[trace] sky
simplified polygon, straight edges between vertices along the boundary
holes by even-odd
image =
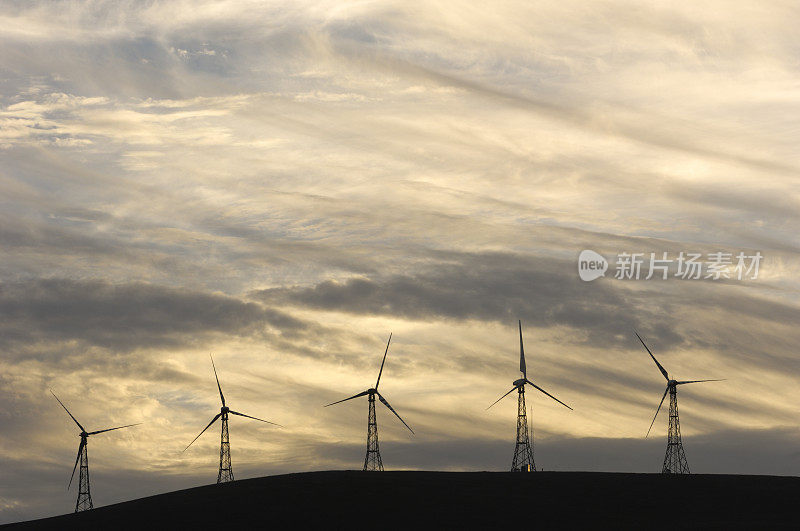
[[[0,523],[70,512],[78,492],[66,489],[79,441],[78,430],[50,393],[51,388],[89,431],[138,422],[142,425],[91,437],[88,449],[95,506],[215,482],[218,463],[218,424],[182,452],[221,407],[208,354],[213,354],[229,407],[283,425],[282,429],[237,416],[230,420],[233,471],[237,478],[326,469],[359,469],[363,464],[367,405],[363,398],[325,409],[323,405],[373,386],[388,336],[393,333],[380,391],[415,432],[414,436],[378,403],[381,452],[387,470],[508,470],[513,455],[516,406],[513,396],[486,410],[520,376],[517,320],[522,320],[529,378],[575,410],[571,411],[532,389],[526,394],[538,469],[660,472],[668,421],[662,409],[649,437],[645,437],[666,383],[633,333],[636,329],[673,378],[726,380],[679,388],[682,436],[690,468],[694,473],[800,474],[800,430],[798,426],[800,222],[800,50],[796,36],[800,7],[790,1],[651,1],[348,2],[154,1],[29,2],[7,0],[0,11],[0,501]],[[614,278],[615,259],[625,253],[666,253],[762,255],[757,278],[651,278]],[[587,283],[578,275],[578,254],[592,249],[610,262],[607,275]]]

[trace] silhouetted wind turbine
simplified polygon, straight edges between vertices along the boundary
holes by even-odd
[[[79,486],[79,491],[76,503],[75,513],[76,512],[92,509],[93,505],[90,489],[88,465],[88,459],[87,444],[89,436],[124,428],[139,425],[140,423],[122,426],[89,432],[82,426],[55,394],[51,389],[51,393],[72,419],[81,430],[79,435],[81,439],[78,450],[76,460],[68,486],[69,489],[74,478],[75,471],[80,461]]]
[[[525,384],[529,384],[554,400],[571,410],[572,408],[559,400],[528,379],[526,375],[526,367],[521,326],[521,321],[519,321],[520,353],[520,364],[519,368],[523,377],[514,381],[512,389],[506,393],[491,405],[487,409],[487,410],[496,404],[512,392],[518,389],[518,406],[517,429],[516,443],[514,455],[512,462],[512,471],[536,471],[533,454],[529,437],[526,415],[526,409],[524,392]]]
[[[182,451],[184,452],[218,419],[222,419],[221,443],[220,452],[220,462],[217,483],[233,481],[234,477],[232,470],[230,451],[228,423],[228,413],[256,420],[277,426],[282,427],[278,424],[231,410],[227,406],[219,381],[213,360],[213,357],[210,356],[221,400],[221,410],[187,447]]]
[[[667,386],[658,407],[655,415],[646,436],[650,433],[667,393],[670,395],[668,438],[665,457],[661,473],[689,474],[688,464],[682,444],[677,401],[677,385],[717,381],[724,381],[717,379],[678,381],[670,378],[664,367],[659,363],[638,333],[634,331],[636,335],[655,363],[661,373],[667,381]]]
[[[379,399],[409,430],[413,435],[413,431],[378,391],[378,387],[392,335],[390,334],[376,384],[374,388],[371,388],[348,398],[326,405],[326,407],[356,398],[367,395],[369,404],[368,425],[367,448],[363,470],[366,471],[383,471],[383,467],[379,449],[377,426],[375,408],[375,396],[377,395]]]

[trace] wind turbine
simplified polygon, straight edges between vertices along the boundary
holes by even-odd
[[[717,381],[724,381],[717,379],[679,381],[670,378],[664,367],[659,363],[638,333],[634,331],[636,335],[655,363],[661,373],[667,381],[667,386],[658,407],[646,437],[648,437],[665,398],[668,392],[670,396],[668,436],[666,453],[661,473],[690,474],[688,464],[682,444],[677,401],[677,385]]]
[[[230,451],[228,423],[228,415],[231,414],[241,416],[277,426],[283,427],[275,423],[234,411],[228,408],[222,391],[212,357],[210,356],[221,400],[221,410],[187,447],[182,451],[184,452],[217,420],[221,418],[222,422],[219,473],[218,473],[217,484],[234,480],[232,469]]]
[[[140,423],[122,426],[89,432],[82,426],[55,394],[51,389],[51,393],[72,419],[81,430],[79,435],[81,439],[78,450],[76,460],[68,486],[69,489],[74,478],[75,472],[80,461],[79,486],[79,491],[76,503],[75,513],[94,508],[91,496],[89,478],[87,445],[89,436],[124,428],[139,425]]]
[[[378,392],[378,388],[385,361],[392,335],[390,334],[383,359],[375,386],[362,392],[348,398],[326,405],[326,407],[363,396],[368,396],[369,408],[368,423],[367,449],[364,464],[363,471],[384,471],[379,449],[377,426],[375,407],[375,396],[377,395],[379,399],[409,430],[413,434],[414,432],[399,415],[384,397]]]
[[[506,393],[486,409],[489,409],[516,389],[518,392],[518,405],[517,428],[516,444],[511,471],[519,471],[530,472],[536,470],[530,441],[526,416],[525,391],[525,384],[529,384],[554,400],[571,410],[572,408],[559,400],[528,379],[526,375],[526,366],[524,352],[523,339],[521,327],[521,321],[519,321],[520,353],[520,364],[519,369],[522,374],[522,378],[515,380],[512,389]]]

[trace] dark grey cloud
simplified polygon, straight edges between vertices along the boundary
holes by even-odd
[[[327,280],[310,287],[273,288],[254,292],[253,297],[276,305],[296,305],[325,310],[336,310],[353,313],[391,315],[412,319],[471,319],[508,323],[521,319],[525,325],[544,327],[559,325],[569,326],[587,334],[595,344],[618,344],[620,337],[630,336],[632,328],[641,327],[656,331],[665,342],[676,342],[681,340],[668,325],[646,324],[649,310],[640,304],[639,296],[606,283],[585,283],[578,278],[573,261],[503,253],[472,254],[464,253],[442,253],[440,264],[433,266],[420,266],[419,272],[400,275],[352,278],[343,282]]]
[[[254,292],[253,298],[278,306],[297,306],[367,315],[390,315],[414,320],[443,319],[489,321],[511,325],[520,318],[525,326],[541,327],[564,326],[574,329],[576,333],[565,338],[568,342],[637,350],[641,348],[632,332],[639,329],[656,353],[674,347],[709,348],[752,364],[781,371],[800,369],[788,345],[796,338],[792,327],[800,317],[800,309],[782,300],[765,298],[763,293],[741,282],[683,281],[679,280],[640,282],[635,286],[629,282],[608,279],[587,283],[577,278],[576,261],[507,253],[465,253],[429,252],[429,264],[420,264],[405,274],[362,276],[340,281],[328,280],[309,286],[271,288]],[[730,323],[763,322],[764,334],[753,334]],[[713,315],[725,315],[728,320],[715,319]]]
[[[211,333],[238,335],[254,335],[270,329],[287,334],[295,333],[307,327],[305,323],[281,311],[221,294],[195,291],[141,283],[115,284],[100,280],[38,279],[0,285],[0,327],[5,344],[33,344],[39,341],[78,340],[86,344],[124,351],[140,348],[185,345]]]
[[[596,352],[591,362],[577,360],[570,356],[552,358],[543,385],[568,402],[575,396],[609,396],[622,408],[634,403],[644,407],[643,434],[663,390],[660,376],[631,330],[637,326],[651,348],[672,373],[684,378],[729,378],[720,391],[724,394],[731,386],[742,385],[742,375],[720,364],[712,370],[697,367],[691,372],[666,353],[673,347],[701,351],[711,350],[740,367],[750,367],[761,375],[768,371],[780,374],[799,370],[797,358],[791,355],[792,326],[799,310],[783,302],[763,298],[746,287],[707,283],[671,284],[667,290],[644,288],[633,293],[618,281],[589,284],[574,279],[574,263],[551,263],[537,258],[508,255],[478,256],[446,253],[452,263],[421,268],[420,272],[385,277],[352,279],[341,283],[327,281],[314,286],[261,291],[256,296],[275,304],[288,304],[367,315],[380,314],[420,320],[442,319],[495,321],[511,326],[519,315],[527,326],[567,326],[576,329],[562,336],[562,350],[570,343],[587,343],[593,347],[607,347],[600,358]],[[689,390],[694,425],[709,429],[723,429],[726,421],[715,417],[715,411],[733,411],[750,418],[768,415],[789,423],[793,413],[735,399],[698,395]],[[447,363],[469,373],[499,374],[504,368],[494,357],[466,351],[447,356]],[[413,351],[411,357],[399,359],[395,371],[435,372],[444,363],[421,348]],[[734,324],[761,321],[763,333],[755,334]],[[583,319],[585,308],[603,310],[599,319]],[[652,403],[642,396],[641,391],[652,391]],[[770,331],[771,327],[788,332],[788,337]],[[619,370],[636,366],[639,372]],[[557,306],[559,312],[542,311]]]
[[[371,333],[362,333],[323,326],[316,322],[300,319],[285,311],[260,302],[217,293],[136,282],[116,284],[105,280],[33,279],[0,284],[0,343],[6,360],[16,362],[37,360],[50,375],[90,370],[94,373],[130,377],[138,381],[163,382],[195,381],[191,375],[170,364],[164,354],[174,349],[197,348],[205,349],[216,341],[228,341],[234,338],[246,338],[290,359],[294,356],[358,367],[368,361],[374,361],[375,353],[380,351],[383,340]],[[48,377],[38,383],[43,389],[57,384]]]

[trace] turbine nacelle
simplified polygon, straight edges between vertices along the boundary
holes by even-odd
[[[486,409],[489,409],[516,389],[523,390],[525,384],[528,384],[559,403],[571,410],[573,409],[561,401],[528,379],[527,379],[525,358],[521,326],[521,321],[519,321],[520,347],[520,371],[524,376],[514,381],[512,389],[507,392]]]
[[[676,396],[677,385],[706,382],[723,381],[719,379],[710,379],[698,380],[680,381],[670,378],[667,371],[655,357],[640,335],[634,329],[634,333],[648,353],[659,370],[667,382],[667,386],[662,397],[647,433],[646,438],[652,429],[661,407],[667,395]]]
[[[364,396],[368,396],[371,404],[374,402],[376,394],[381,403],[383,403],[405,426],[413,434],[413,430],[399,415],[384,397],[379,393],[378,388],[388,352],[388,349],[391,341],[392,335],[390,334],[386,347],[375,386],[350,397],[326,405],[325,407],[327,407]]]
[[[248,418],[281,427],[283,427],[278,424],[245,414],[232,410],[228,407],[227,407],[213,360],[210,354],[211,362],[221,401],[221,408],[220,413],[216,415],[202,431],[187,446],[183,451],[184,452],[209,428],[219,419],[223,418],[223,432],[225,432],[228,420],[228,414],[235,415]]]
[[[76,504],[76,512],[93,508],[88,486],[89,482],[88,477],[88,463],[85,458],[88,441],[88,436],[116,430],[138,425],[138,424],[127,425],[88,432],[85,429],[77,420],[51,389],[50,392],[75,423],[81,430],[78,435],[81,439],[78,450],[76,459],[67,489],[69,489],[74,478],[75,473],[83,455],[85,464],[81,464],[80,480],[81,488],[79,489],[78,500]],[[86,473],[84,475],[84,465],[86,469]],[[84,488],[84,478],[85,480],[85,491]]]

